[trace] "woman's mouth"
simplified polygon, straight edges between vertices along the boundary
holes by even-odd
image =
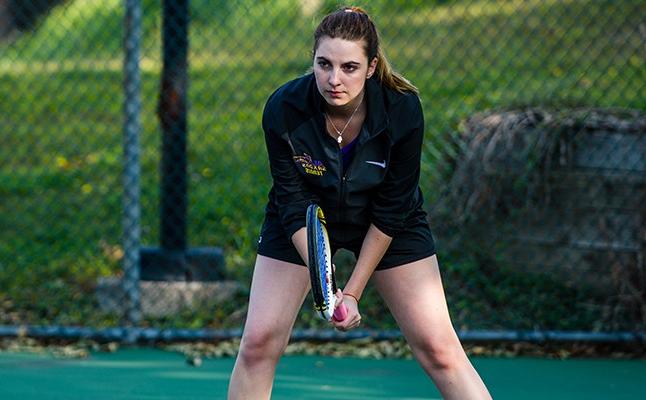
[[[342,96],[343,92],[339,91],[328,91],[328,95],[329,93],[330,97],[337,98]]]

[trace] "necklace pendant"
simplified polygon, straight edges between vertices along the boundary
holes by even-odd
[[[342,136],[339,135],[337,139],[338,144],[341,144],[343,140]]]

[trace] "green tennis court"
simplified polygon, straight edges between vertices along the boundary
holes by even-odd
[[[233,359],[206,359],[200,367],[193,367],[187,364],[182,354],[158,350],[142,348],[120,350],[114,353],[92,353],[88,359],[59,359],[49,355],[21,353],[0,353],[0,398],[4,400],[57,399],[73,400],[78,399],[149,399],[153,400],[224,399]],[[522,358],[505,359],[489,358],[473,358],[474,363],[496,399],[612,399],[616,400],[641,398],[646,391],[646,360],[557,360]],[[397,359],[383,360],[302,356],[285,356],[279,364],[273,399],[440,399],[439,394],[414,361]]]

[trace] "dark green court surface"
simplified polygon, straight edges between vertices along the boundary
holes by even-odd
[[[124,349],[114,353],[94,353],[87,359],[57,359],[48,355],[16,353],[0,353],[0,399],[5,400],[63,400],[90,399],[149,400],[225,399],[228,379],[234,359],[205,360],[201,367],[192,367],[185,363],[183,355],[151,349]],[[511,359],[475,358],[473,362],[490,388],[495,399],[551,399],[619,400],[643,398],[646,388],[646,361],[582,360],[551,360],[520,358]],[[382,360],[296,356],[289,356],[282,359],[276,380],[273,399],[346,399],[350,400],[369,399],[414,400],[440,398],[437,391],[414,361],[406,360]]]

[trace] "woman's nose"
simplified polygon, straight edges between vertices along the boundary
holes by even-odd
[[[339,71],[335,69],[333,69],[330,71],[329,80],[329,84],[332,86],[338,86],[340,83],[339,75]]]

